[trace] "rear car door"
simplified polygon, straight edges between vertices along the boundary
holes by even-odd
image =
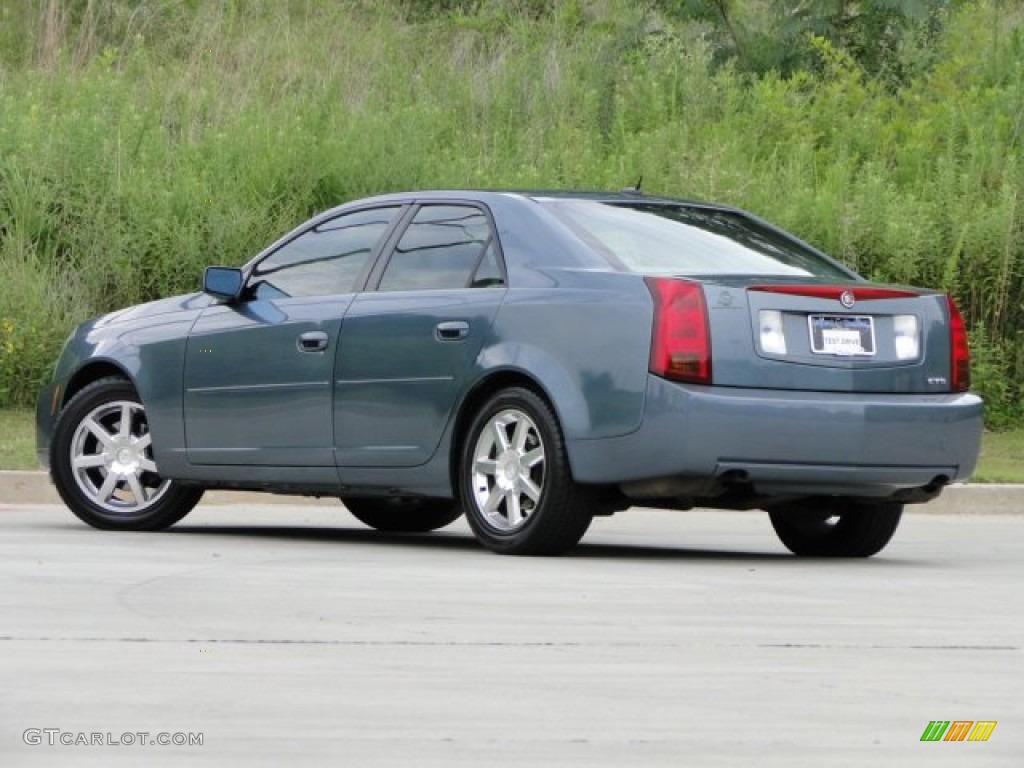
[[[335,440],[339,467],[408,467],[423,464],[433,456],[471,366],[490,331],[492,321],[505,294],[506,274],[490,215],[484,207],[466,202],[422,204],[406,218],[408,222],[370,279],[367,291],[356,297],[345,316],[335,370]]]
[[[342,319],[401,207],[387,206],[346,213],[304,231],[261,260],[251,272],[242,301],[210,306],[198,319],[188,340],[184,376],[184,413],[189,461],[196,464],[287,466],[333,466],[332,387],[333,370]]]

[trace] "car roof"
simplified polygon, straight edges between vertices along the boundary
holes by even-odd
[[[700,201],[652,195],[632,189],[614,191],[556,189],[435,189],[390,193],[351,201],[345,204],[345,208],[354,204],[374,204],[390,202],[406,202],[414,200],[469,200],[485,203],[497,197],[515,197],[537,201],[558,199],[563,200],[583,200],[599,202],[634,202],[693,205],[731,210],[732,207]]]
[[[734,206],[695,200],[649,195],[633,188],[614,191],[555,189],[540,190],[488,189],[451,189],[411,190],[355,199],[321,212],[273,242],[246,263],[245,269],[257,262],[305,229],[319,224],[341,214],[375,206],[388,205],[408,205],[428,201],[438,203],[474,202],[500,208],[502,203],[514,200],[527,204],[556,201],[580,201],[628,204],[665,205],[679,205],[739,215],[754,221],[789,238],[793,236],[754,214]],[[837,263],[826,254],[801,240],[797,240],[801,245],[830,262]]]

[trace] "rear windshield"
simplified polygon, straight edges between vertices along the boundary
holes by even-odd
[[[694,206],[656,203],[611,203],[575,200],[548,200],[543,203],[565,224],[587,243],[625,269],[643,274],[694,276],[736,275],[810,277],[848,280],[852,276],[800,244],[738,213]]]

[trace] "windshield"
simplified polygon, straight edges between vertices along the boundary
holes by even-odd
[[[644,274],[694,276],[725,275],[762,275],[850,280],[851,275],[800,244],[739,213],[704,207],[659,203],[610,203],[574,200],[550,200],[543,203],[566,225],[589,244],[628,270]]]

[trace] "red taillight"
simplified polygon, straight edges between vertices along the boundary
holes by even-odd
[[[970,359],[967,332],[961,315],[952,297],[946,296],[949,314],[950,332],[951,366],[951,389],[955,392],[966,392],[970,387]]]
[[[672,380],[709,385],[712,380],[710,337],[706,305],[703,290],[699,284],[678,279],[656,278],[644,278],[654,300],[654,316],[649,367],[651,373]]]
[[[754,285],[747,290],[826,299],[833,299],[838,301],[844,293],[850,293],[856,301],[878,300],[917,297],[918,293],[906,290],[889,288],[869,287],[862,287],[854,285]]]

